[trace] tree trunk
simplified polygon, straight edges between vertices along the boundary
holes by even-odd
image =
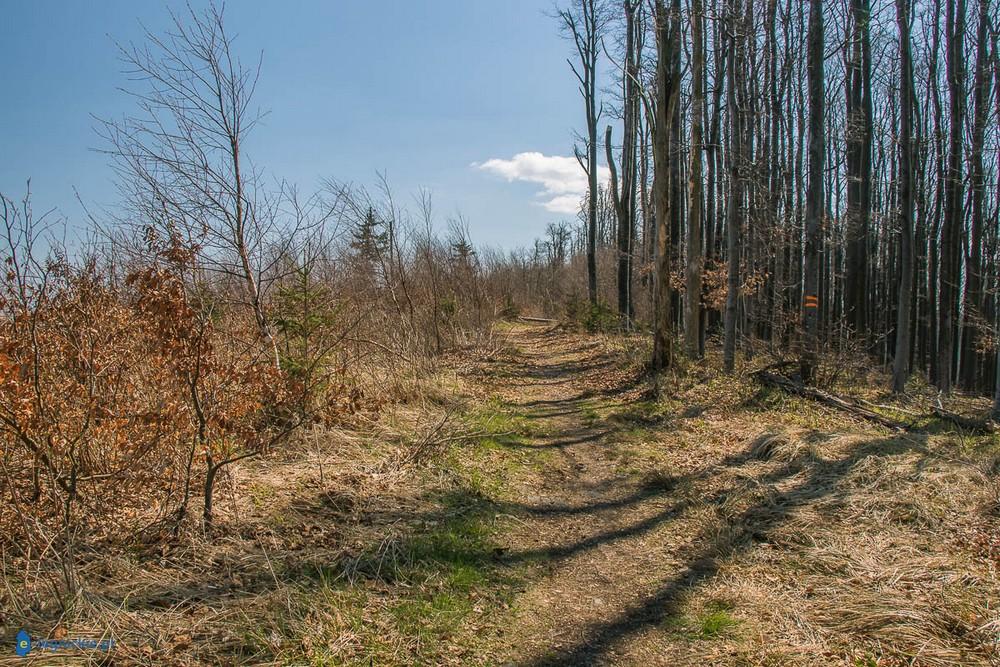
[[[723,364],[726,374],[734,371],[737,328],[737,311],[740,282],[740,230],[741,226],[740,211],[742,203],[742,126],[737,87],[737,67],[743,64],[738,62],[738,31],[737,18],[741,13],[738,6],[739,0],[729,0],[727,5],[728,15],[726,21],[730,38],[728,49],[728,70],[727,102],[730,124],[728,157],[730,176],[726,221],[727,257],[727,288],[724,321],[724,335]]]
[[[641,54],[642,37],[637,28],[636,12],[639,8],[638,2],[626,0],[624,4],[626,20],[625,59],[622,71],[623,117],[623,140],[621,156],[621,171],[620,194],[615,171],[610,125],[606,134],[607,159],[612,173],[612,197],[614,201],[617,224],[618,265],[617,270],[618,311],[623,327],[629,329],[634,315],[631,289],[636,210],[636,145],[638,137],[639,110],[638,71],[636,63]]]
[[[914,152],[912,119],[914,101],[909,19],[906,0],[896,0],[897,23],[900,35],[900,124],[899,189],[899,222],[901,233],[901,269],[896,324],[896,338],[893,369],[893,393],[903,393],[909,374],[911,335],[911,309],[914,275],[913,227],[914,223],[914,175],[913,168]]]
[[[983,265],[983,235],[985,227],[985,174],[983,154],[984,149],[991,81],[988,59],[988,38],[989,0],[979,0],[979,25],[977,33],[977,52],[973,90],[973,132],[970,159],[972,208],[968,262],[965,285],[962,366],[962,382],[967,391],[978,389],[977,383],[982,356],[978,353],[979,325],[984,312],[982,269]]]
[[[701,0],[691,0],[692,68],[691,131],[690,149],[688,221],[686,294],[685,341],[687,354],[692,359],[700,357],[701,351],[700,345],[702,286],[702,183],[703,106],[704,102],[703,84],[704,54],[703,9]]]
[[[856,335],[869,338],[867,315],[868,287],[868,252],[870,241],[872,124],[871,87],[870,7],[869,0],[851,0],[851,12],[849,18],[852,24],[846,75],[847,107],[846,137],[847,141],[847,260],[845,286],[846,290],[845,309],[849,326]]]
[[[654,344],[652,362],[654,372],[670,368],[673,364],[673,331],[670,309],[671,298],[670,277],[671,272],[669,226],[671,218],[671,207],[677,204],[671,200],[670,168],[673,130],[672,125],[679,96],[680,81],[674,78],[674,64],[680,53],[679,38],[680,0],[674,0],[669,13],[662,0],[655,0],[657,44],[655,124],[653,131],[654,172],[653,195],[657,229]]]
[[[597,285],[596,252],[597,225],[598,187],[597,128],[596,89],[595,56],[595,63],[588,68],[587,87],[586,91],[588,144],[587,163],[588,187],[587,265],[588,285],[588,296],[591,304],[596,305],[598,300]]]
[[[706,270],[714,270],[718,264],[720,239],[716,229],[721,229],[721,222],[717,204],[720,200],[721,181],[720,170],[722,98],[725,87],[725,53],[722,26],[717,26],[713,38],[713,98],[709,133],[705,232]],[[705,329],[716,327],[720,319],[717,308],[710,311],[706,310]],[[717,3],[713,3],[714,11]]]
[[[965,28],[966,0],[948,0],[946,13],[947,71],[950,105],[949,155],[945,195],[945,207],[941,237],[941,254],[938,363],[936,386],[946,394],[952,390],[955,346],[955,332],[958,307],[961,264],[962,192],[963,121],[965,114],[965,69],[963,43]]]
[[[602,20],[599,14],[602,6],[595,0],[578,0],[572,9],[559,10],[558,16],[567,37],[573,41],[579,61],[579,68],[570,61],[570,66],[579,84],[579,90],[584,100],[587,130],[586,154],[582,155],[579,148],[575,148],[575,156],[588,177],[586,245],[588,294],[591,305],[596,305],[598,299],[596,261],[598,190],[598,155],[597,138],[599,117],[596,80],[598,55],[601,45]]]
[[[809,102],[808,149],[809,157],[805,223],[805,248],[803,286],[803,335],[800,367],[803,384],[812,382],[818,351],[818,318],[819,312],[818,291],[820,275],[820,253],[822,241],[822,218],[824,210],[823,172],[824,150],[824,114],[825,98],[824,75],[824,36],[822,0],[810,0],[807,58]]]

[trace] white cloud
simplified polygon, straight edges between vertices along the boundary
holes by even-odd
[[[509,182],[522,181],[539,184],[543,189],[535,196],[544,199],[539,205],[554,213],[572,214],[577,212],[581,198],[586,194],[588,185],[586,174],[574,156],[547,156],[539,152],[525,152],[514,155],[511,159],[493,158],[481,163],[472,163],[474,168],[493,173],[503,177]],[[598,174],[599,181],[606,182],[609,178],[609,170],[605,167],[599,167]]]
[[[553,197],[541,204],[544,208],[552,212],[571,215],[579,212],[582,195],[585,193],[580,194],[564,195]]]

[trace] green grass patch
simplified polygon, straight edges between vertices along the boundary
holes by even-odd
[[[731,615],[732,604],[726,601],[711,600],[698,615],[677,615],[668,619],[665,624],[667,630],[691,640],[705,641],[718,639],[729,635],[741,622]]]
[[[708,613],[699,620],[698,638],[703,639],[712,639],[720,637],[724,634],[731,628],[737,626],[739,622],[727,612],[721,610]]]
[[[536,437],[543,434],[541,427],[516,407],[504,401],[498,397],[494,397],[467,412],[462,417],[463,421],[470,431],[483,432],[483,441],[492,441],[497,444],[519,444],[529,437]]]
[[[530,439],[538,430],[534,422],[496,397],[461,415],[463,429],[476,435],[450,443],[421,475],[422,496],[419,515],[406,517],[388,534],[368,533],[353,555],[329,562],[287,560],[275,563],[275,571],[283,586],[268,601],[268,611],[249,612],[240,634],[242,659],[286,664],[329,665],[414,665],[461,664],[489,653],[505,624],[504,618],[527,568],[500,563],[502,548],[497,538],[502,526],[496,502],[512,494],[512,480],[551,452],[531,449]]]
[[[463,423],[468,432],[477,435],[473,439],[456,442],[449,450],[446,457],[450,468],[462,478],[465,485],[487,496],[501,497],[511,485],[511,481],[526,472],[540,470],[552,460],[553,452],[544,448],[534,446],[532,441],[546,434],[542,426],[519,408],[504,401],[496,396],[461,415]]]

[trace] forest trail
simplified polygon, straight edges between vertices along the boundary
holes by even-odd
[[[517,664],[585,664],[595,661],[610,664],[657,664],[666,659],[654,635],[672,601],[663,595],[685,563],[678,553],[690,540],[680,539],[669,517],[676,508],[669,480],[621,471],[623,424],[610,421],[599,413],[627,409],[629,392],[606,385],[616,366],[599,344],[537,324],[521,324],[511,334],[519,356],[500,392],[509,402],[537,424],[542,434],[528,446],[552,452],[538,488],[524,488],[518,527],[509,537],[509,550],[524,560],[543,562],[544,574],[518,599],[519,624],[510,632]]]
[[[746,368],[722,375],[718,353],[663,380],[665,395],[652,401],[642,363],[648,351],[639,335],[577,333],[559,326],[522,322],[501,324],[502,344],[448,356],[426,381],[420,400],[386,413],[376,429],[366,432],[339,430],[238,468],[224,520],[236,529],[226,539],[190,540],[132,558],[116,557],[98,581],[87,632],[116,631],[125,664],[396,665],[569,666],[903,666],[1000,665],[1000,537],[1000,457],[994,437],[957,434],[949,426],[899,433],[755,382]]]
[[[590,337],[539,324],[518,323],[509,334],[515,353],[500,368],[485,372],[487,388],[536,427],[533,437],[509,446],[529,449],[544,458],[534,477],[512,489],[501,515],[510,517],[499,537],[501,562],[528,567],[526,582],[513,603],[513,617],[502,620],[496,656],[508,665],[663,665],[998,664],[993,617],[988,611],[998,590],[989,562],[969,541],[983,529],[982,518],[967,500],[981,478],[975,469],[949,460],[927,436],[892,434],[805,402],[769,392],[740,377],[694,369],[660,402],[646,400],[636,365],[623,372],[630,342]]]

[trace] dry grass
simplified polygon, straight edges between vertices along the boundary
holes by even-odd
[[[457,366],[445,364],[419,375],[401,377],[392,385],[394,403],[378,415],[360,415],[351,427],[320,426],[300,434],[293,444],[262,459],[231,465],[220,487],[219,536],[211,538],[192,530],[172,538],[142,541],[82,557],[79,572],[84,591],[61,613],[39,579],[6,579],[16,605],[6,606],[0,622],[13,634],[20,627],[30,627],[34,635],[58,635],[64,627],[81,636],[113,636],[118,641],[115,660],[138,664],[301,664],[370,664],[461,661],[476,642],[483,619],[500,610],[513,574],[496,575],[487,559],[498,522],[488,513],[489,493],[503,493],[502,469],[512,467],[488,443],[494,433],[507,432],[511,424],[487,419],[498,407],[480,400]],[[457,653],[452,643],[461,641],[471,648]]]
[[[93,555],[80,573],[87,591],[62,617],[25,597],[4,610],[8,627],[54,628],[58,622],[79,634],[112,635],[120,641],[115,660],[128,664],[496,664],[512,658],[512,647],[545,624],[532,619],[534,604],[600,595],[606,605],[584,620],[557,608],[552,623],[591,640],[594,662],[641,665],[1000,665],[997,567],[1000,563],[997,446],[994,436],[969,437],[929,421],[927,431],[896,435],[814,403],[756,386],[747,375],[722,376],[714,355],[670,380],[668,397],[652,402],[645,394],[639,340],[558,333],[552,343],[582,355],[561,376],[547,366],[547,348],[525,362],[516,337],[482,359],[451,356],[430,373],[397,383],[396,405],[368,423],[305,432],[293,448],[233,468],[221,499],[227,536],[209,540],[198,534]],[[614,482],[608,492],[635,500],[590,512],[532,514],[533,500],[576,490],[583,470]],[[525,381],[575,397],[571,406],[517,407]],[[607,434],[589,444],[550,449],[568,427]],[[633,600],[657,599],[670,592],[650,618],[623,622]],[[913,413],[921,410],[916,393],[899,405],[856,386],[857,394]],[[613,640],[602,638],[600,622],[622,628]],[[595,590],[593,572],[610,577]]]
[[[997,523],[989,514],[996,497],[992,463],[997,443],[989,438],[972,439],[949,431],[895,436],[794,398],[764,394],[738,380],[723,393],[715,381],[682,392],[681,403],[714,396],[710,409],[663,434],[655,433],[636,455],[648,470],[712,471],[699,486],[699,496],[717,512],[702,515],[702,534],[711,536],[725,561],[714,578],[687,596],[683,607],[695,609],[713,599],[733,600],[731,615],[738,620],[738,633],[695,651],[697,658],[685,657],[685,664],[787,664],[948,665],[999,664],[996,565],[995,539],[984,539],[983,534],[995,534]],[[737,468],[725,459],[742,456]]]
[[[931,418],[915,420],[923,429],[899,436],[820,405],[757,386],[742,372],[729,379],[718,372],[719,360],[712,356],[672,381],[669,397],[653,405],[609,401],[602,413],[621,426],[627,456],[612,457],[624,476],[674,478],[674,495],[694,500],[686,513],[671,526],[671,532],[696,535],[693,560],[710,553],[717,570],[682,594],[665,644],[661,634],[636,631],[630,647],[615,655],[626,664],[976,665],[1000,664],[1000,616],[995,609],[1000,590],[998,582],[997,437],[969,436]],[[882,412],[893,417],[930,414],[938,396],[917,382],[902,400],[877,389],[888,384],[884,376],[868,371],[862,385],[855,376],[840,376],[835,389],[879,405]],[[709,639],[691,628],[714,617],[705,609],[724,600],[731,629]],[[986,400],[958,396],[944,402],[947,408],[969,414],[985,410]]]

